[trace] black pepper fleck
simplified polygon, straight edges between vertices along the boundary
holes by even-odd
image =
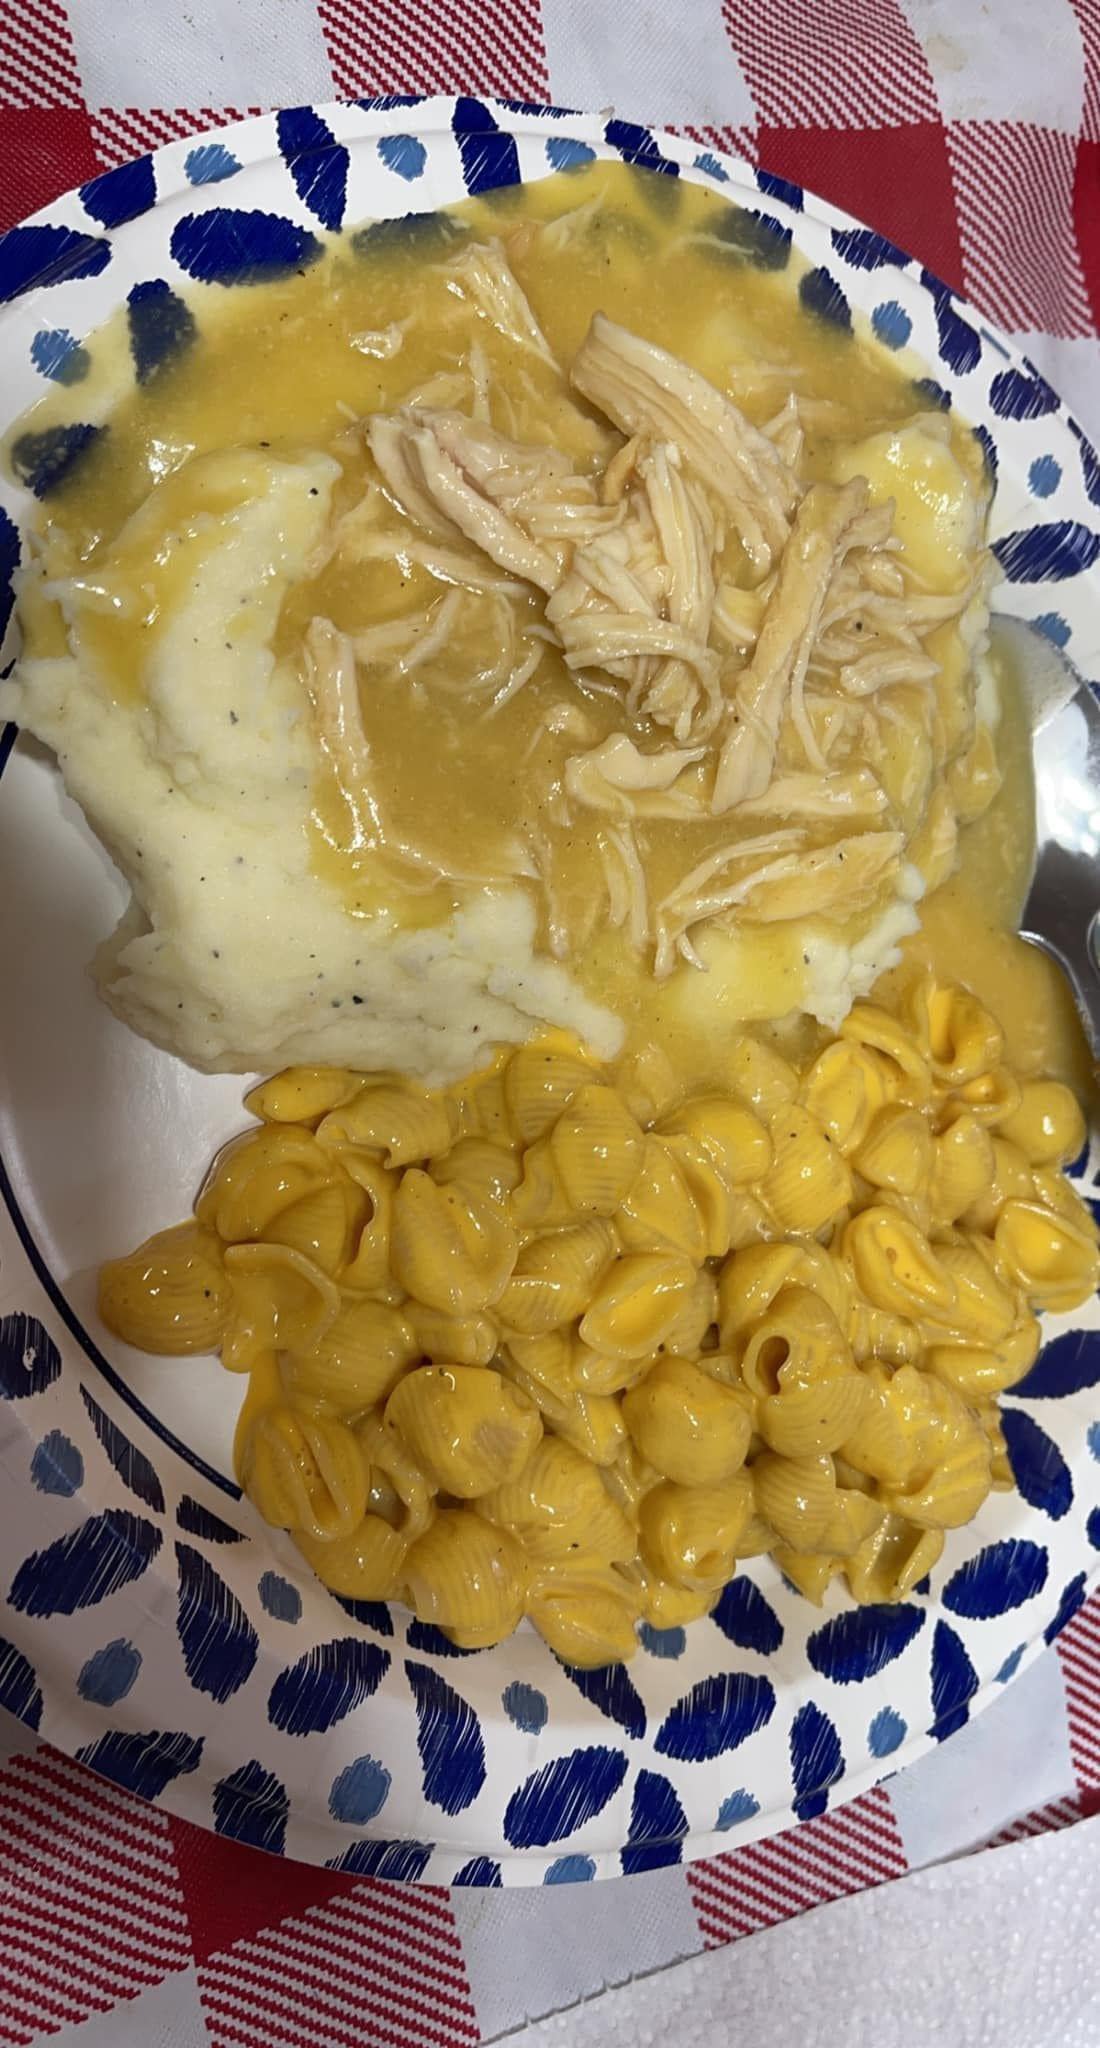
[[[360,1006],[362,1005],[364,1000],[362,996],[358,994],[353,994],[351,998],[353,1005]]]

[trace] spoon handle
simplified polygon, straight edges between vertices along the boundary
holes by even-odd
[[[1033,745],[1037,803],[1037,860],[1021,920],[1021,935],[1050,954],[1064,971],[1076,1001],[1094,1058],[1100,1060],[1100,706],[1089,684],[1084,684],[1034,732]]]
[[[1048,841],[1040,856],[1019,935],[1052,957],[1069,982],[1094,1059],[1100,1061],[1100,963],[1097,956],[1100,939],[1100,912],[1095,907],[1097,900],[1097,863],[1087,855],[1068,852],[1065,848]],[[1041,890],[1042,929],[1033,928],[1039,921],[1028,917],[1034,900]]]

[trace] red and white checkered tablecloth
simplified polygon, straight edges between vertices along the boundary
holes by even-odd
[[[1100,412],[1100,0],[647,0],[419,0],[0,0],[0,228],[127,156],[254,109],[393,91],[470,90],[616,110],[742,152],[831,199],[911,250],[1010,331],[1095,430]],[[0,1716],[0,2048],[61,2036],[99,2048],[450,2048],[487,2041],[533,2017],[935,1861],[1060,1827],[1100,1810],[1100,1595],[1078,1613],[1056,1643],[972,1725],[882,1787],[780,1836],[703,1862],[604,1884],[515,1893],[404,1887],[286,1864],[200,1831],[109,1787]]]

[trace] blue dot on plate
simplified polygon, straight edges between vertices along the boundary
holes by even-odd
[[[1052,455],[1045,455],[1033,460],[1029,470],[1029,483],[1032,493],[1037,497],[1046,498],[1052,495],[1059,485],[1062,475],[1061,465]]]
[[[639,1636],[642,1646],[652,1655],[663,1660],[674,1660],[683,1655],[686,1647],[686,1633],[683,1627],[658,1629],[643,1621],[639,1629]]]
[[[116,1639],[92,1655],[84,1664],[77,1677],[77,1691],[90,1704],[108,1707],[123,1699],[132,1689],[142,1665],[142,1656],[134,1645],[124,1639]]]
[[[751,1818],[759,1812],[758,1801],[747,1790],[739,1789],[730,1793],[722,1802],[717,1815],[716,1828],[720,1831],[726,1831],[738,1824]]]
[[[507,1686],[502,1695],[502,1703],[509,1718],[522,1732],[537,1735],[546,1724],[548,1717],[548,1705],[544,1694],[536,1688],[515,1680]]]
[[[90,369],[91,361],[89,353],[67,329],[41,329],[32,338],[30,350],[32,361],[41,374],[58,383],[69,385],[82,381]]]
[[[910,317],[903,307],[894,300],[881,302],[874,310],[872,316],[872,328],[878,340],[885,346],[893,350],[903,348],[910,339],[912,325]]]
[[[594,160],[595,152],[590,145],[577,139],[565,137],[550,137],[546,143],[546,155],[551,168],[558,171],[576,168]]]
[[[424,143],[418,137],[408,134],[382,136],[378,142],[378,153],[386,167],[409,182],[419,178],[424,171],[426,160],[426,151]]]
[[[722,183],[728,182],[728,174],[720,162],[711,154],[704,152],[694,159],[694,167],[702,171],[716,181]]]
[[[358,1825],[365,1825],[380,1812],[388,1796],[391,1784],[390,1774],[380,1762],[368,1755],[364,1755],[345,1767],[334,1780],[329,1795],[329,1811],[336,1820]]]
[[[593,1858],[580,1854],[568,1854],[557,1859],[546,1870],[543,1880],[544,1885],[565,1884],[590,1881],[595,1878],[596,1868]]]
[[[1065,648],[1071,636],[1071,629],[1067,621],[1059,614],[1052,612],[1037,617],[1033,622],[1035,629],[1041,633],[1058,648]]]
[[[1090,1425],[1087,1436],[1088,1448],[1094,1460],[1100,1463],[1100,1420]]]
[[[878,1712],[870,1723],[867,1740],[872,1755],[880,1758],[892,1754],[903,1742],[907,1733],[907,1723],[900,1714],[890,1707],[885,1707]]]
[[[30,1469],[33,1484],[41,1492],[70,1498],[78,1491],[84,1480],[84,1461],[81,1453],[66,1435],[56,1429],[49,1432],[33,1453]]]
[[[995,1681],[1003,1684],[1012,1679],[1018,1669],[1024,1653],[1025,1645],[1020,1643],[1004,1660],[995,1674]]]
[[[185,160],[185,175],[191,184],[197,186],[220,182],[232,176],[242,168],[239,161],[228,148],[218,142],[198,146],[191,150]]]
[[[1100,1550],[1100,1508],[1095,1508],[1090,1513],[1087,1523],[1087,1530],[1088,1540],[1094,1549]]]
[[[299,1592],[292,1584],[273,1571],[263,1573],[258,1585],[260,1600],[266,1612],[274,1619],[294,1624],[299,1620],[302,1609],[302,1600]]]

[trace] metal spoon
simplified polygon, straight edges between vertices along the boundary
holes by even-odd
[[[1065,655],[1034,627],[1001,614],[994,619],[995,634],[1019,676],[1024,709],[1032,728],[1036,810],[1036,859],[1029,891],[1021,915],[1020,936],[1046,951],[1062,969],[1070,984],[1094,1058],[1100,1059],[1100,704]]]

